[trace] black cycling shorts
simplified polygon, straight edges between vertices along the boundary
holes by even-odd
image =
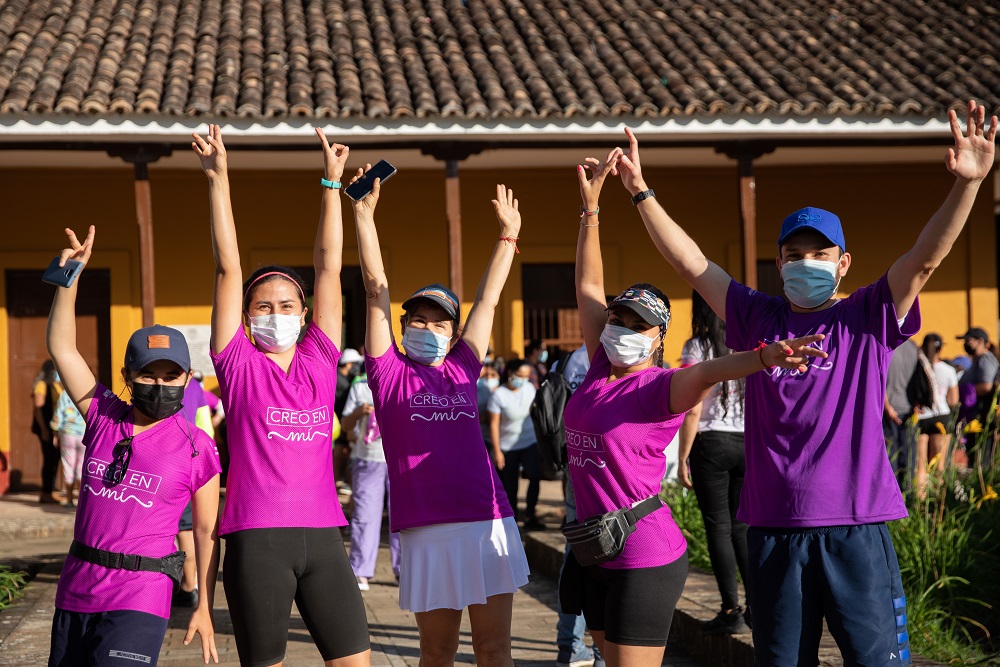
[[[292,602],[294,601],[324,661],[350,656],[370,649],[369,634],[364,604],[338,528],[264,528],[244,530],[225,535],[226,549],[223,567],[223,581],[241,665],[261,667],[281,662],[285,655]]]
[[[581,568],[569,554],[560,585],[579,587],[576,594],[589,629],[604,632],[606,640],[620,645],[660,647],[666,646],[675,607],[680,598],[688,573],[688,556],[686,550],[680,558],[663,566],[632,569],[606,569],[598,565]],[[576,568],[576,576],[566,576],[566,570]]]

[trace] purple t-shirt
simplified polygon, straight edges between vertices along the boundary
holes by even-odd
[[[564,419],[567,441],[568,467],[576,497],[578,518],[582,521],[607,512],[627,507],[658,493],[666,470],[665,450],[682,424],[684,415],[671,413],[669,407],[670,378],[677,370],[651,367],[609,383],[611,364],[602,346],[595,353],[585,378],[566,405]],[[635,533],[629,536],[622,555],[600,565],[610,569],[631,569],[661,566],[673,562],[685,552],[687,544],[668,507],[664,507],[639,520]]]
[[[748,524],[761,527],[792,528],[866,524],[907,517],[907,511],[887,456],[882,424],[887,369],[894,349],[920,330],[919,302],[915,301],[900,327],[886,276],[826,309],[809,313],[794,313],[784,299],[759,293],[733,280],[729,286],[726,304],[727,345],[734,350],[751,350],[761,342],[823,333],[827,337],[815,345],[828,353],[828,358],[812,360],[806,373],[778,368],[752,374],[745,382],[745,436],[746,474],[737,518]]]
[[[514,516],[484,443],[479,421],[476,384],[483,365],[465,342],[460,340],[451,350],[441,366],[432,367],[414,362],[399,351],[393,343],[379,359],[366,354],[366,369],[382,438],[390,482],[390,527],[393,532],[426,525],[499,519]]]
[[[197,412],[200,408],[208,405],[204,395],[205,393],[203,388],[197,380],[192,379],[188,384],[184,393],[183,400],[182,413],[191,424],[197,424]]]
[[[127,470],[121,482],[113,487],[105,483],[103,476],[113,457],[114,446],[134,432],[132,407],[118,399],[110,389],[98,384],[86,416],[85,455],[74,534],[74,539],[88,546],[114,552],[159,558],[176,552],[174,540],[181,514],[195,492],[222,470],[214,441],[199,429],[188,423],[179,413],[161,421],[134,437]],[[59,579],[55,606],[66,611],[90,613],[133,609],[169,619],[173,581],[163,573],[115,570],[80,560],[69,554]]]
[[[227,419],[230,462],[227,480],[227,497],[221,521],[220,535],[247,529],[285,527],[323,528],[348,525],[337,496],[333,470],[331,436],[339,349],[317,326],[310,324],[298,345],[287,373],[250,342],[242,329],[238,330],[224,350],[213,357]]]

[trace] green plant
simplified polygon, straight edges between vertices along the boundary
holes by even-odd
[[[687,540],[689,564],[693,566],[708,572],[712,571],[707,545],[705,529],[701,512],[694,492],[676,484],[664,482],[661,486],[660,497],[669,507],[676,522]]]
[[[6,607],[23,594],[23,589],[27,582],[27,573],[23,572],[14,572],[8,567],[4,566],[0,566],[0,610]]]

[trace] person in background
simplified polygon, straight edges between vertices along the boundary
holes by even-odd
[[[490,438],[493,460],[499,472],[509,502],[516,515],[519,480],[522,466],[529,482],[527,492],[523,526],[526,531],[544,530],[546,526],[537,519],[536,511],[541,479],[541,456],[536,445],[535,433],[530,414],[530,408],[536,392],[529,380],[530,368],[527,361],[515,358],[509,361],[506,368],[506,381],[500,384],[489,398],[487,409],[490,416]]]
[[[888,368],[883,409],[883,431],[888,449],[889,460],[901,490],[905,490],[911,484],[916,458],[916,432],[910,421],[918,407],[911,405],[907,390],[910,380],[918,365],[918,348],[912,340],[906,340],[894,351]]]
[[[964,349],[971,359],[970,368],[959,377],[959,395],[962,406],[959,416],[967,421],[978,419],[985,429],[991,424],[996,427],[996,419],[989,414],[993,401],[1000,362],[993,351],[987,332],[980,327],[973,327],[957,338],[964,341]],[[968,450],[971,466],[978,460],[984,462],[990,461],[992,448],[990,439],[983,440],[986,451],[981,453],[974,448]]]
[[[338,372],[334,413],[343,424],[344,409],[352,383],[356,378],[363,363],[364,359],[356,349],[346,347],[338,363]],[[334,442],[334,470],[338,492],[348,495],[352,494],[349,471],[349,463],[351,456],[351,439],[352,429],[342,428],[340,436]]]
[[[959,405],[958,376],[954,368],[941,359],[942,337],[935,333],[929,333],[924,338],[921,349],[933,370],[935,382],[933,386],[934,400],[933,406],[922,409],[919,415],[916,466],[916,489],[919,497],[925,497],[928,472],[928,462],[937,458],[936,472],[942,472],[949,463],[945,460],[948,441],[947,431],[952,421],[953,409]]]
[[[193,380],[199,384],[203,392],[204,401],[208,408],[212,430],[211,434],[217,437],[217,432],[220,425],[225,417],[225,412],[220,397],[213,392],[204,387],[204,375],[202,371],[194,371],[193,376]]]
[[[530,383],[537,389],[544,378],[548,371],[547,363],[549,358],[549,352],[546,343],[540,339],[532,339],[526,347],[524,360],[529,364],[531,370],[530,375]]]
[[[39,438],[42,452],[41,487],[39,502],[43,504],[58,504],[63,500],[54,494],[55,476],[59,467],[60,457],[55,436],[51,428],[51,423],[56,403],[63,390],[52,360],[45,360],[32,386],[33,410],[32,432]]]
[[[85,430],[85,419],[79,412],[67,393],[63,391],[60,395],[55,408],[51,425],[52,431],[56,434],[65,482],[66,494],[65,504],[71,507],[75,506],[74,491],[78,488],[82,478],[82,469],[85,452],[83,441]]]
[[[389,508],[385,500],[389,490],[388,469],[382,444],[381,431],[374,412],[372,393],[367,380],[367,375],[360,375],[351,386],[344,409],[343,430],[353,432],[354,436],[350,462],[353,509],[350,523],[351,529],[351,545],[349,559],[360,590],[369,590],[369,580],[374,577],[382,526],[383,508]],[[390,532],[389,540],[391,565],[397,582],[400,575],[400,545],[398,532]]]
[[[695,491],[704,522],[710,559],[722,600],[722,608],[716,617],[704,623],[702,628],[709,634],[737,634],[751,632],[748,626],[749,610],[740,607],[737,574],[745,581],[747,576],[747,525],[736,518],[745,472],[743,405],[745,382],[740,379],[716,384],[706,398],[687,413],[680,431],[678,481],[687,488]],[[692,291],[692,337],[684,344],[681,361],[683,367],[725,356],[731,352],[726,346],[726,326],[697,291]]]
[[[477,382],[477,407],[484,441],[489,448],[491,441],[490,416],[487,409],[490,397],[495,390],[500,384],[500,377],[493,364],[493,360],[491,358],[488,363],[484,360],[484,365],[479,379]]]

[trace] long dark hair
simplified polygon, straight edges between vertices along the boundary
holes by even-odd
[[[692,337],[701,348],[703,359],[719,358],[730,353],[726,345],[726,325],[717,315],[697,291],[692,291]],[[723,390],[719,396],[719,403],[725,418],[728,413],[729,402],[728,397],[734,383],[739,397],[738,408],[742,414],[745,391],[745,383],[742,379],[723,382]]]

